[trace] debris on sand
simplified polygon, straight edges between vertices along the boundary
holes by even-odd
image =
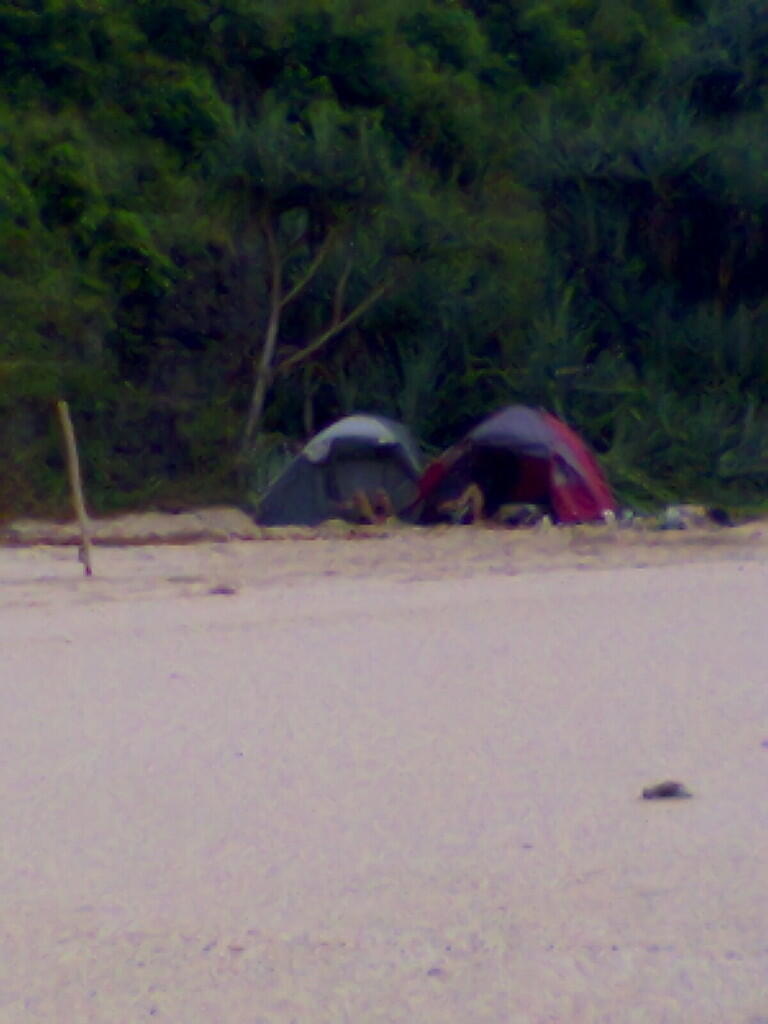
[[[663,799],[680,799],[691,798],[693,794],[681,783],[673,780],[667,780],[643,789],[642,798],[648,800]]]

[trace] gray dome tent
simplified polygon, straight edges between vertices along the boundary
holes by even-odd
[[[393,510],[398,513],[416,499],[421,469],[421,456],[417,445],[406,427],[382,416],[357,414],[343,418],[316,435],[265,491],[255,513],[256,522],[266,526],[291,525],[315,525],[326,519],[345,517],[357,492],[371,495],[378,491],[386,493]]]

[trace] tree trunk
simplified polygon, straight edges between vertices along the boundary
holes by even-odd
[[[267,395],[276,373],[283,373],[304,362],[360,318],[394,286],[394,277],[387,278],[376,286],[346,315],[343,310],[348,282],[353,268],[352,262],[348,261],[339,277],[334,294],[329,325],[303,347],[286,358],[275,369],[274,364],[283,308],[300,294],[316,274],[336,239],[336,233],[331,228],[304,274],[294,286],[284,293],[283,288],[283,263],[273,221],[268,212],[263,215],[262,228],[266,243],[271,277],[268,321],[263,346],[255,365],[254,382],[242,441],[241,460],[244,464],[262,424]]]
[[[267,395],[274,378],[273,365],[280,327],[282,310],[299,296],[314,277],[331,249],[337,237],[334,229],[330,229],[303,276],[285,294],[283,290],[283,260],[281,256],[273,222],[269,213],[263,215],[262,230],[266,241],[271,279],[269,315],[263,348],[255,365],[254,383],[243,438],[241,456],[246,455],[261,427]]]
[[[242,455],[245,456],[261,426],[267,393],[273,377],[272,366],[279,333],[281,313],[283,307],[282,280],[282,262],[273,225],[269,214],[264,214],[263,230],[267,246],[271,278],[269,316],[263,346],[255,367],[255,379],[242,442]]]

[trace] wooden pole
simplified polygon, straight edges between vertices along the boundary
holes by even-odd
[[[63,434],[69,481],[71,490],[74,510],[80,527],[81,539],[79,551],[79,557],[84,567],[84,573],[86,577],[92,577],[92,551],[89,522],[85,506],[75,434],[69,411],[68,403],[64,401],[57,401],[57,411]]]

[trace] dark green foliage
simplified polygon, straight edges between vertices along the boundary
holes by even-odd
[[[432,448],[449,443],[491,408],[513,400],[544,404],[582,429],[597,447],[623,497],[641,503],[685,498],[759,503],[768,483],[768,240],[767,139],[768,17],[759,0],[388,0],[387,4],[341,0],[0,0],[0,511],[59,506],[66,494],[51,403],[67,397],[78,427],[92,504],[103,509],[139,502],[232,496],[245,430],[299,438],[346,412],[366,408],[406,419]]]

